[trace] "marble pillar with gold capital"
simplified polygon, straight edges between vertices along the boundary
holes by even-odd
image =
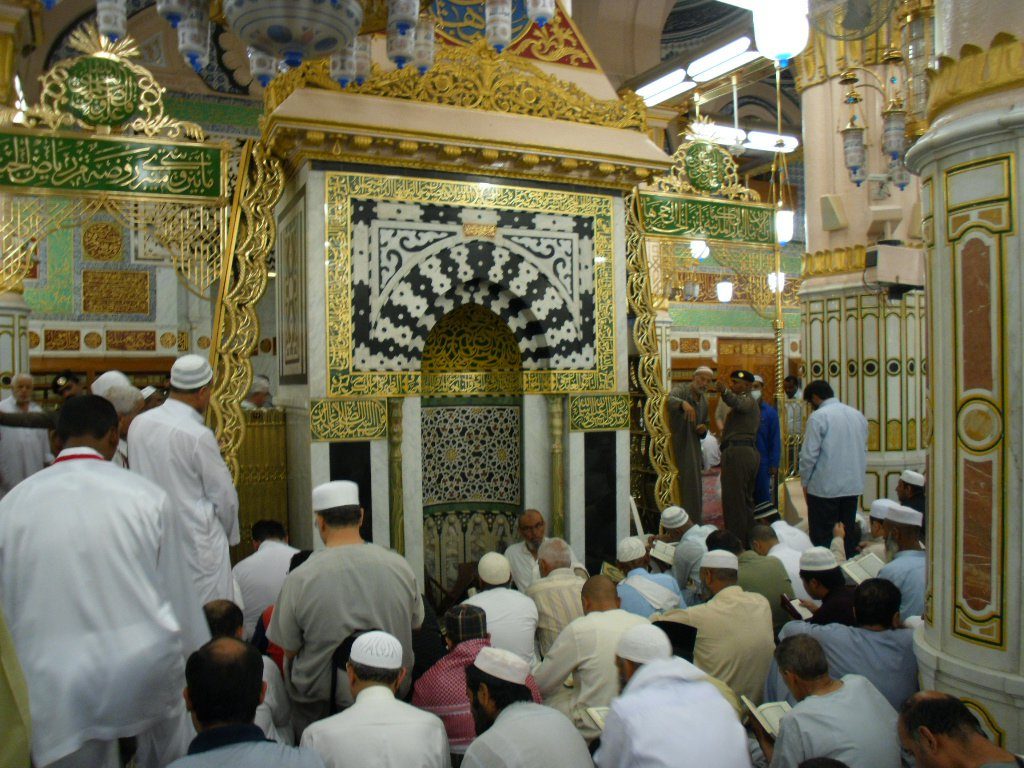
[[[928,593],[924,626],[917,631],[916,646],[923,686],[947,691],[963,698],[991,737],[1016,753],[1024,750],[1024,648],[1021,564],[1024,481],[1020,463],[1024,445],[1020,383],[1024,370],[1021,246],[1022,228],[1020,165],[1024,144],[1024,42],[999,30],[1024,31],[1024,6],[1015,0],[979,3],[948,1],[937,6],[944,56],[931,83],[929,129],[908,154],[908,167],[921,178],[924,234],[928,252],[931,424],[928,548]]]

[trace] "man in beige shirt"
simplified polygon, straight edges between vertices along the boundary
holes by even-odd
[[[727,684],[739,695],[745,695],[757,704],[761,701],[763,688],[772,659],[774,644],[771,607],[762,595],[745,592],[738,584],[739,563],[735,554],[721,550],[712,550],[702,559],[700,577],[705,589],[712,597],[704,604],[663,614],[661,621],[673,621],[695,627],[698,631],[694,659],[696,666]]]
[[[554,538],[545,540],[538,552],[538,562],[541,578],[533,583],[527,591],[527,595],[534,600],[538,610],[537,640],[539,655],[544,656],[560,633],[570,622],[584,614],[581,594],[585,579],[577,575],[571,568],[573,557],[570,547],[563,539]]]
[[[585,739],[589,741],[600,735],[600,731],[585,712],[588,707],[607,707],[619,692],[619,679],[615,659],[619,638],[632,626],[649,623],[647,619],[621,609],[615,584],[606,576],[598,575],[586,580],[581,596],[584,615],[572,621],[555,640],[535,674],[535,678],[546,703],[568,715]],[[563,684],[571,674],[573,679],[571,689]]]

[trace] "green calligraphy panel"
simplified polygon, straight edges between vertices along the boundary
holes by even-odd
[[[224,157],[220,146],[182,144],[118,138],[87,137],[55,133],[41,134],[13,131],[0,131],[0,187],[28,192],[103,193],[136,197],[149,195],[165,199],[215,202],[225,194]]]
[[[715,240],[750,244],[771,245],[775,244],[774,213],[770,206],[719,200],[695,198],[678,195],[650,193],[640,193],[640,209],[642,225],[646,234],[694,239]]]

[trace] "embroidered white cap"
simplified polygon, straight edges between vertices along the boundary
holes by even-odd
[[[188,354],[177,358],[171,368],[170,377],[171,386],[180,390],[196,390],[208,384],[213,379],[213,371],[207,359],[199,355]]]
[[[525,685],[530,672],[529,664],[516,654],[504,649],[485,647],[479,651],[474,662],[474,666],[481,671],[492,676],[510,683],[521,685]]]
[[[508,583],[511,576],[511,570],[509,561],[505,556],[497,552],[488,552],[482,556],[478,564],[478,575],[483,582],[490,585],[502,585]]]
[[[894,507],[899,506],[897,502],[887,498],[875,499],[871,504],[869,516],[870,518],[882,521],[886,519],[890,509]]]
[[[669,506],[662,511],[660,519],[661,526],[666,529],[677,529],[682,527],[688,523],[690,519],[687,513],[682,507],[676,506]]]
[[[817,546],[808,549],[801,554],[799,564],[799,571],[805,571],[816,572],[833,570],[839,566],[834,554],[828,548]]]
[[[700,374],[704,374],[709,376],[714,377],[714,371],[709,367],[703,365],[694,370],[694,375]]]
[[[620,637],[616,650],[616,656],[640,664],[645,664],[653,661],[670,658],[673,654],[671,643],[666,633],[661,629],[649,623],[643,623],[632,626]]]
[[[703,557],[700,564],[700,568],[723,569],[738,571],[738,559],[736,555],[730,552],[721,549],[708,551]]]
[[[893,523],[917,527],[922,527],[923,523],[923,514],[906,506],[896,505],[887,512],[887,521]]]
[[[378,669],[394,670],[402,668],[403,650],[400,641],[390,634],[382,631],[370,631],[359,636],[354,642],[351,649],[349,660],[354,664],[358,664]]]
[[[643,541],[636,537],[627,537],[618,543],[616,551],[616,557],[619,563],[627,563],[641,559],[645,556],[647,550]]]
[[[332,481],[315,487],[312,493],[312,506],[314,512],[346,506],[359,506],[359,490],[356,483],[349,481]]]
[[[924,474],[908,469],[903,471],[899,479],[905,483],[912,486],[921,487],[925,487],[925,479]]]
[[[764,380],[762,376],[755,373],[754,378],[754,383],[758,383],[763,384]]]
[[[124,373],[116,370],[112,370],[104,373],[97,377],[90,387],[91,394],[105,398],[109,390],[114,386],[133,387],[132,383]]]
[[[157,390],[154,386],[145,386],[141,391],[144,399],[147,399],[153,395],[156,394]]]

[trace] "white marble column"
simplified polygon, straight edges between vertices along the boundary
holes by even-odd
[[[915,636],[923,686],[947,691],[965,699],[989,734],[1016,753],[1024,750],[1024,613],[1022,609],[1022,505],[1024,501],[1024,413],[1019,390],[1024,368],[1024,310],[1022,303],[1021,232],[1024,227],[1020,165],[1024,149],[1024,43],[1009,36],[1024,30],[1024,7],[1016,0],[981,3],[948,0],[937,8],[948,55],[931,84],[931,126],[908,154],[908,165],[921,177],[925,239],[928,250],[929,384],[932,399],[928,543],[929,588],[925,624]]]
[[[28,320],[30,310],[20,292],[0,292],[0,377],[9,377],[15,374],[29,371]]]

